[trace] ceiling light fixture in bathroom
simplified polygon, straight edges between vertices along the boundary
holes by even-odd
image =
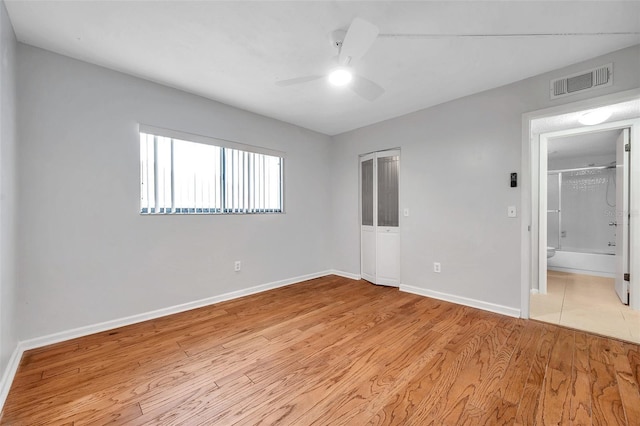
[[[599,109],[592,110],[584,113],[580,116],[578,120],[580,124],[587,125],[594,125],[602,123],[608,119],[612,115],[612,111],[607,108],[601,108]]]

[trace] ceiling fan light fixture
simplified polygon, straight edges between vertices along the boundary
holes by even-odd
[[[332,85],[337,86],[345,86],[349,84],[353,78],[353,74],[347,69],[343,68],[339,68],[332,71],[328,76],[328,80]]]
[[[602,123],[608,119],[612,115],[612,111],[607,108],[601,108],[599,109],[592,110],[584,113],[580,116],[578,120],[580,124],[587,125],[594,125]]]

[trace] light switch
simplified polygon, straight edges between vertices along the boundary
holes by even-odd
[[[409,215],[409,209],[407,208],[405,208],[403,213],[404,215],[404,217],[408,217]]]
[[[517,213],[516,206],[508,206],[508,217],[513,218],[517,217]]]

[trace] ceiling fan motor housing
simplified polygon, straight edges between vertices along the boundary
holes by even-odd
[[[331,42],[332,46],[338,48],[338,49],[341,47],[347,32],[348,31],[340,29],[334,31],[330,34],[331,38]]]

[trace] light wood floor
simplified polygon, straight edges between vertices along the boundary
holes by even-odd
[[[515,319],[351,280],[330,276],[192,311],[134,325],[27,352],[23,358],[3,411],[2,423],[19,425],[58,424],[132,424],[352,425],[563,424],[640,425],[640,346],[537,322]]]

